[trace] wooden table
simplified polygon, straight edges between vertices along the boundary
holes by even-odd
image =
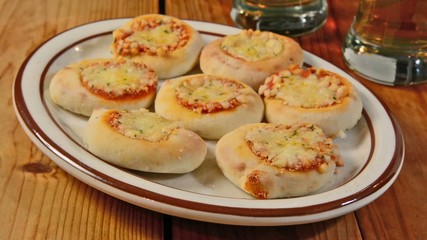
[[[360,82],[377,95],[396,117],[403,131],[406,145],[405,163],[399,177],[390,189],[378,199],[365,207],[347,215],[322,222],[294,226],[272,227],[253,227],[233,226],[201,222],[160,214],[117,199],[84,184],[61,169],[35,147],[19,125],[13,109],[11,90],[15,75],[24,59],[42,42],[60,32],[76,26],[98,20],[122,17],[131,17],[147,13],[163,13],[181,18],[234,25],[229,16],[231,1],[221,0],[158,1],[108,0],[61,0],[20,0],[12,1],[0,0],[0,82],[0,123],[0,239],[171,239],[360,239],[427,239],[427,163],[426,159],[427,135],[427,84],[410,87],[389,87],[376,84],[354,75]],[[326,25],[315,33],[297,39],[304,49],[317,55],[351,73],[344,63],[341,47],[344,36],[355,13],[357,1],[330,0],[330,14]]]

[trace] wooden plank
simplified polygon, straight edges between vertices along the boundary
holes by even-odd
[[[165,14],[184,19],[188,19],[202,21],[212,22],[229,25],[235,25],[229,16],[230,5],[232,1],[224,0],[211,0],[207,1],[199,0],[188,0],[184,1],[166,0],[165,3]]]
[[[427,206],[425,203],[427,200],[427,188],[425,185],[426,180],[427,164],[425,160],[427,135],[427,128],[426,124],[427,114],[427,85],[422,85],[410,87],[381,87],[376,84],[369,82],[364,83],[384,102],[398,121],[403,132],[406,147],[405,160],[401,173],[391,188],[378,199],[366,207],[356,211],[360,226],[363,230],[363,235],[368,239],[427,239]]]
[[[0,46],[4,46],[0,54],[0,106],[2,110],[0,132],[0,213],[1,239],[163,239],[163,215],[124,202],[101,192],[79,181],[62,170],[35,147],[19,125],[13,109],[12,100],[12,86],[15,75],[27,55],[44,41],[58,33],[81,24],[108,18],[130,17],[145,13],[158,12],[158,1],[97,0],[93,1],[81,0],[66,1],[36,0],[34,1],[0,1]]]
[[[203,236],[209,236],[209,240],[220,239],[251,239],[255,240],[272,239],[315,239],[319,240],[324,239],[362,239],[359,230],[353,226],[358,226],[353,214],[349,214],[342,217],[321,222],[291,226],[263,227],[239,226],[207,223],[179,218],[173,218],[172,233],[173,239],[203,239]]]

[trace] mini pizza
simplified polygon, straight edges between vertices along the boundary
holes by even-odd
[[[341,76],[330,71],[313,67],[306,69],[293,65],[288,69],[272,75],[267,78],[264,83],[259,89],[259,93],[263,98],[266,108],[265,113],[267,121],[272,123],[291,124],[303,122],[308,122],[313,123],[321,127],[326,135],[331,136],[345,136],[345,131],[355,126],[362,114],[362,102],[356,90],[348,80]]]
[[[111,48],[114,56],[120,59],[125,58],[144,63],[156,71],[159,78],[169,78],[184,74],[193,68],[198,62],[199,54],[204,44],[202,39],[199,33],[187,23],[176,18],[168,16],[156,14],[148,14],[134,18],[113,32],[113,43]]]
[[[130,169],[148,172],[165,173],[184,173],[189,172],[197,168],[204,160],[207,153],[207,145],[205,141],[194,132],[184,129],[172,121],[167,120],[156,114],[145,109],[135,110],[122,110],[104,109],[102,108],[94,110],[84,131],[83,138],[84,143],[88,150],[97,156],[106,161],[115,165]]]
[[[224,176],[241,189],[256,198],[261,199],[292,197],[301,196],[313,193],[325,186],[332,179],[337,166],[344,165],[331,138],[326,137],[320,128],[313,124],[302,124],[288,125],[265,123],[256,123],[242,126],[228,133],[219,140],[216,146],[216,161]]]
[[[155,72],[142,63],[138,63],[126,60],[106,59],[91,59],[72,64],[64,68],[55,74],[49,86],[49,92],[53,102],[70,111],[79,114],[90,116],[94,108],[102,107],[113,108],[134,109],[145,108],[151,105],[155,97],[158,81],[157,77]]]
[[[226,133],[244,124],[258,122],[262,120],[263,116],[264,106],[261,97],[251,88],[247,85],[238,81],[232,79],[210,75],[200,74],[196,74],[168,80],[163,83],[157,95],[155,102],[155,111],[160,115],[168,119],[181,122],[185,128],[189,129],[197,133],[202,137],[206,139],[218,139]]]
[[[217,75],[234,78],[247,84],[257,90],[264,80],[270,75],[286,68],[292,64],[302,64],[303,60],[303,53],[302,49],[297,42],[290,38],[270,32],[264,31],[242,30],[239,34],[226,36],[211,42],[203,48],[200,58],[200,67],[203,73]]]

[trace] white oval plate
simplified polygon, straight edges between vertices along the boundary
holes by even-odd
[[[337,217],[358,209],[373,201],[387,190],[397,177],[403,163],[404,153],[404,144],[401,131],[396,121],[390,113],[371,92],[350,76],[333,65],[305,51],[305,63],[310,65],[327,69],[338,73],[348,78],[358,90],[362,98],[364,106],[363,117],[344,139],[335,139],[346,164],[340,168],[333,181],[315,194],[294,198],[261,200],[252,198],[231,184],[221,173],[215,162],[214,150],[215,142],[209,142],[209,154],[203,165],[192,173],[184,174],[152,174],[122,169],[107,163],[94,156],[83,147],[81,137],[82,128],[86,125],[87,118],[73,114],[62,109],[52,103],[47,93],[50,80],[57,71],[70,63],[83,59],[99,57],[110,57],[109,46],[112,40],[111,32],[131,19],[113,19],[86,24],[61,33],[45,42],[30,55],[22,65],[15,80],[13,90],[14,107],[21,125],[34,143],[49,157],[63,169],[82,181],[110,195],[139,206],[166,214],[203,221],[228,224],[261,226],[286,225],[314,222]],[[237,28],[205,22],[186,21],[201,32],[205,43],[222,36],[239,32]]]

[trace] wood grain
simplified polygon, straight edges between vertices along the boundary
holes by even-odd
[[[206,223],[200,222],[177,218],[174,218],[172,231],[173,235],[173,239],[202,239],[202,236],[209,236],[209,240],[220,239],[282,239],[286,240],[297,239],[314,239],[318,240],[327,239],[362,239],[361,235],[357,227],[357,223],[353,215],[349,214],[342,217],[325,221],[318,223],[307,224],[292,226],[265,227],[233,226],[227,225]]]
[[[89,1],[75,0],[71,1],[37,0],[35,1],[0,1],[0,46],[7,46],[0,51],[0,101],[2,112],[0,116],[1,125],[0,160],[0,230],[0,239],[163,239],[163,216],[159,214],[129,204],[100,192],[79,181],[65,172],[39,151],[31,142],[17,122],[12,103],[12,91],[13,78],[24,60],[39,44],[58,33],[75,26],[98,20],[117,17],[129,17],[158,11],[158,1]]]
[[[232,0],[195,0],[181,1],[135,0],[62,0],[9,1],[0,0],[0,46],[4,46],[0,52],[0,109],[0,180],[0,239],[427,239],[427,192],[426,183],[427,161],[425,161],[427,136],[427,84],[409,87],[387,87],[370,82],[354,74],[345,64],[342,54],[341,45],[356,11],[357,1],[328,0],[330,7],[328,20],[324,27],[310,35],[296,38],[304,49],[327,60],[351,74],[376,95],[396,118],[400,124],[405,138],[406,150],[405,164],[399,177],[390,189],[375,201],[361,209],[341,217],[321,222],[294,226],[274,227],[250,227],[216,224],[190,220],[156,213],[124,202],[101,192],[81,182],[62,170],[35,147],[19,125],[13,109],[12,90],[13,80],[22,62],[39,45],[56,34],[79,25],[103,19],[135,16],[146,13],[154,13],[164,10],[166,14],[181,18],[234,25],[229,15]]]
[[[180,18],[187,19],[202,21],[212,22],[229,25],[235,25],[229,16],[229,14],[231,1],[225,0],[211,0],[207,1],[201,0],[188,0],[184,1],[166,0],[165,3],[166,3],[165,14],[173,16]]]

